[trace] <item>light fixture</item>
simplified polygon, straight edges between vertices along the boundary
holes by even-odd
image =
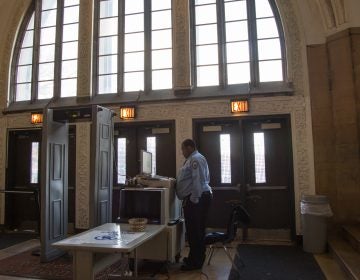
[[[43,121],[43,114],[41,113],[31,113],[31,124],[41,124]]]
[[[123,106],[125,107],[120,107],[120,119],[125,120],[135,119],[135,106]]]
[[[232,100],[231,103],[231,113],[236,113],[249,112],[249,104],[247,99],[242,99],[244,100]]]

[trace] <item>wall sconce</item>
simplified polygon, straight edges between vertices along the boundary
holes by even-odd
[[[135,119],[135,106],[127,106],[125,107],[120,107],[120,119],[124,120],[128,120]]]
[[[31,113],[31,124],[41,124],[43,121],[43,114],[41,113]]]
[[[232,100],[231,103],[231,113],[236,113],[249,112],[249,105],[248,100]]]

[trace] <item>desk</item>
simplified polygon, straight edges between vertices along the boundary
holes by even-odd
[[[73,252],[73,263],[74,275],[73,279],[78,280],[82,280],[95,279],[95,274],[106,266],[120,258],[123,253],[129,253],[133,252],[134,256],[134,277],[131,279],[136,279],[138,275],[137,262],[137,247],[149,240],[161,232],[166,227],[163,225],[147,225],[144,232],[131,233],[129,224],[122,224],[108,223],[52,244],[54,246],[60,249]],[[98,261],[96,259],[95,254],[97,253],[112,254]],[[114,253],[121,253],[120,255],[114,256]]]

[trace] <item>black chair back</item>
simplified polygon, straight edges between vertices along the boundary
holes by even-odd
[[[233,209],[228,223],[227,232],[227,238],[225,243],[229,243],[233,241],[235,239],[237,231],[238,226],[241,225],[245,226],[249,225],[250,221],[250,216],[246,209],[241,205],[236,205]]]

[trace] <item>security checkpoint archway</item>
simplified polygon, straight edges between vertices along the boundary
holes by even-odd
[[[50,108],[45,108],[44,113],[43,129],[41,153],[41,168],[42,172],[41,179],[41,262],[50,261],[64,254],[64,252],[52,247],[51,244],[67,237],[67,232],[68,214],[67,216],[68,204],[67,190],[68,186],[68,124],[79,122],[91,122],[90,157],[90,190],[89,213],[90,228],[112,221],[111,213],[112,205],[112,182],[113,170],[112,166],[113,158],[113,117],[115,114],[109,109],[97,105],[84,107]]]

